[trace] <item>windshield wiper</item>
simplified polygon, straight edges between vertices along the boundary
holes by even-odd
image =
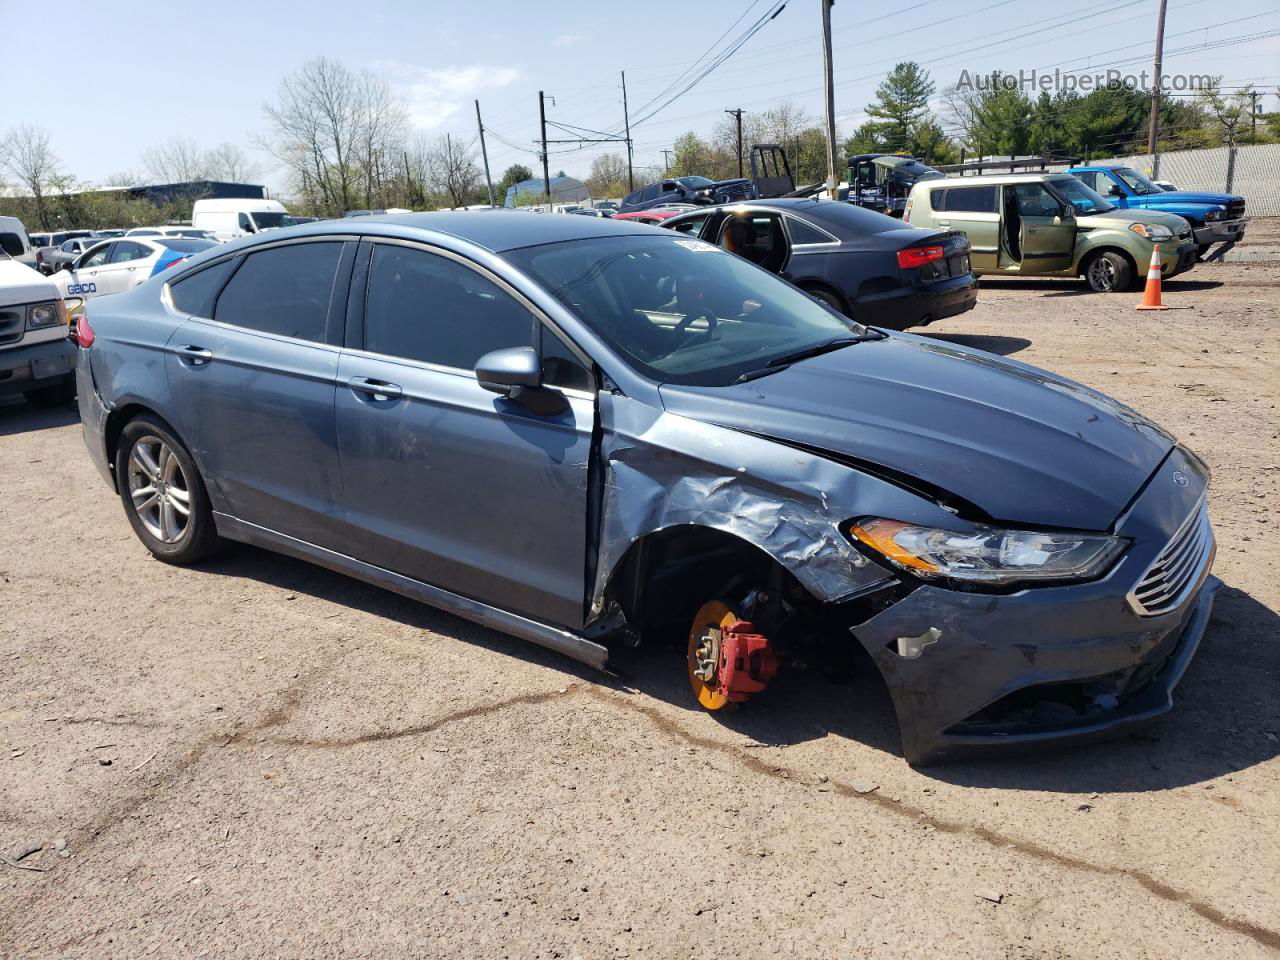
[[[867,333],[861,335],[836,337],[771,359],[760,368],[742,373],[735,379],[734,383],[742,383],[780,371],[796,362],[840,349],[847,346],[863,342],[885,339],[887,335],[868,327]]]

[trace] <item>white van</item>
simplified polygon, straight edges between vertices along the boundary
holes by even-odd
[[[14,260],[34,269],[36,265],[36,256],[25,227],[21,220],[14,217],[0,216],[0,248]]]
[[[234,199],[198,199],[193,206],[192,227],[211,231],[221,242],[271,229],[293,225],[293,221],[284,205],[274,200],[238,198]]]

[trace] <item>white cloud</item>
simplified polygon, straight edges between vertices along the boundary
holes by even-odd
[[[580,34],[572,34],[567,33],[561,34],[554,38],[553,43],[554,46],[567,48],[576,46],[587,41],[587,36]]]
[[[439,128],[484,90],[505,87],[518,80],[522,72],[514,66],[473,65],[458,67],[427,68],[393,61],[380,61],[373,65],[406,100],[413,125],[425,129]]]

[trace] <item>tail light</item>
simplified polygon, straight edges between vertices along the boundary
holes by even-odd
[[[80,348],[89,348],[95,342],[96,336],[89,322],[88,313],[82,311],[76,316],[75,325],[71,334],[71,338]]]
[[[188,256],[183,256],[170,261],[162,265],[161,270],[167,269],[177,264],[184,262],[190,257]]]
[[[936,245],[912,247],[898,251],[897,256],[898,264],[901,269],[907,269],[918,268],[944,258],[945,254],[944,246]]]

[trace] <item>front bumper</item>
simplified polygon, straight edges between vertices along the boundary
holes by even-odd
[[[1167,279],[1175,275],[1183,273],[1193,268],[1198,260],[1198,248],[1195,243],[1189,241],[1177,247],[1162,248],[1161,253],[1162,277]],[[1141,276],[1145,276],[1145,267],[1140,272]]]
[[[850,629],[883,674],[897,714],[905,757],[911,764],[927,764],[979,752],[1002,751],[1108,737],[1170,711],[1173,692],[1200,644],[1220,582],[1209,574],[1213,558],[1211,543],[1195,571],[1179,606],[1159,616],[1140,616],[1126,598],[1203,496],[1205,471],[1195,458],[1175,448],[1116,530],[1134,541],[1115,567],[1102,579],[1088,583],[1030,589],[1004,595],[965,592],[925,583],[890,607]]]
[[[871,325],[896,330],[905,330],[910,327],[927,325],[935,321],[960,314],[972,309],[977,302],[978,278],[971,274],[934,283],[899,287],[892,290],[859,298],[854,304],[855,318]]]
[[[1192,232],[1196,245],[1208,245],[1225,242],[1237,242],[1243,238],[1248,218],[1240,218],[1235,220],[1210,222]]]
[[[75,360],[76,346],[69,340],[64,338],[4,350],[0,350],[0,396],[6,396],[37,389],[54,384],[73,370]]]

